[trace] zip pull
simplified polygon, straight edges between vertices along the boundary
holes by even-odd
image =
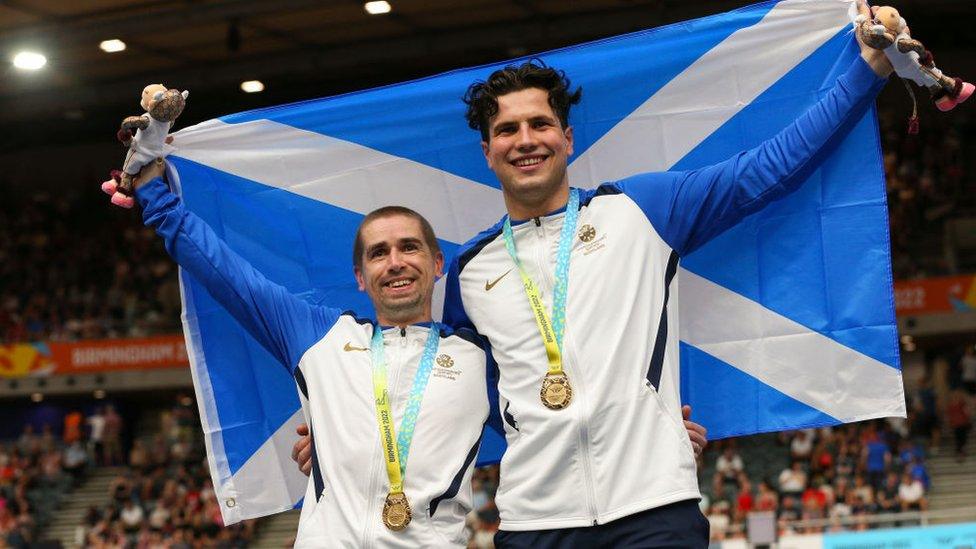
[[[541,227],[541,219],[542,218],[538,217],[533,218],[533,219],[537,227]]]

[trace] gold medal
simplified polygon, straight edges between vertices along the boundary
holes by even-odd
[[[565,373],[547,373],[542,384],[540,394],[542,402],[546,407],[555,410],[563,409],[570,404],[572,396],[572,388]]]
[[[410,522],[412,517],[412,512],[407,499],[404,493],[388,493],[382,512],[382,517],[384,525],[391,530],[396,531],[404,530]]]

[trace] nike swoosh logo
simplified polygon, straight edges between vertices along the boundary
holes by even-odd
[[[510,269],[493,281],[486,281],[485,288],[486,291],[490,291],[498,282],[510,273],[514,269]]]
[[[361,347],[353,346],[349,343],[351,342],[346,342],[344,347],[343,350],[347,352],[358,351],[368,351],[368,349],[364,347]]]

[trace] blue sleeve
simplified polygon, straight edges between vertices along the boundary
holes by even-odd
[[[153,228],[163,238],[167,251],[180,266],[188,272],[266,349],[293,373],[304,352],[317,342],[337,321],[340,313],[338,309],[314,306],[290,293],[286,288],[270,281],[245,260],[229,248],[202,219],[187,210],[178,197],[171,193],[160,177],[137,189],[136,196],[143,210],[144,223]]]
[[[507,447],[498,390],[499,373],[497,364],[493,358],[490,346],[484,336],[479,336],[486,356],[486,377],[489,407],[489,414],[483,428],[482,439],[476,464],[478,467],[500,463],[504,451]]]
[[[478,332],[470,319],[465,312],[460,289],[459,280],[460,269],[459,264],[459,258],[461,254],[460,249],[451,262],[445,282],[445,297],[442,318],[443,323],[451,327],[455,330],[466,328]]]
[[[665,241],[680,255],[685,255],[701,246],[745,217],[797,189],[821,163],[822,156],[830,151],[829,144],[838,137],[842,138],[869,108],[886,80],[877,76],[866,62],[858,56],[847,71],[821,100],[775,136],[752,149],[738,154],[720,163],[692,171],[648,173],[621,180],[613,185],[636,202]]]

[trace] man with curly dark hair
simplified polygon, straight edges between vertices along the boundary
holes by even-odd
[[[668,299],[679,260],[746,216],[795,190],[818,161],[820,151],[865,114],[892,70],[884,54],[861,45],[861,55],[822,100],[773,138],[726,161],[697,170],[641,174],[589,190],[571,187],[567,170],[574,143],[569,110],[582,97],[563,72],[534,61],[502,68],[469,88],[464,97],[469,125],[481,132],[484,157],[500,182],[508,215],[459,248],[448,274],[444,318],[450,325],[472,327],[489,340],[499,371],[497,386],[507,442],[496,500],[502,522],[495,540],[497,547],[708,547],[708,523],[698,508],[699,493],[693,450],[682,430],[678,375],[677,298]]]

